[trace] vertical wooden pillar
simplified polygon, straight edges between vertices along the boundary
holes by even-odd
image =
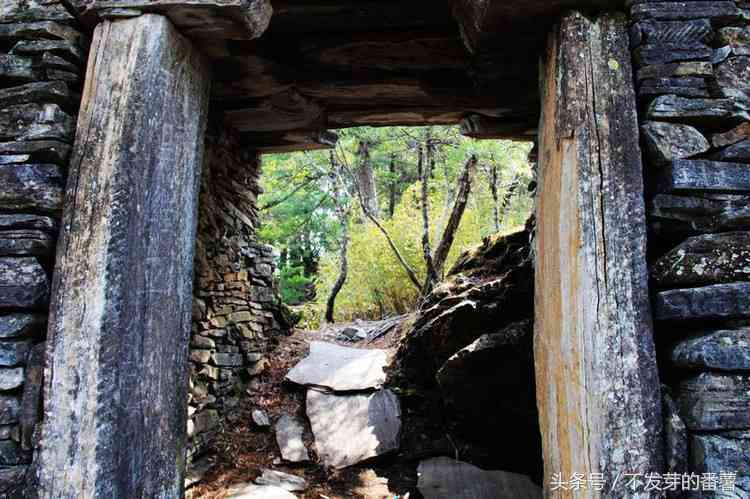
[[[40,460],[40,496],[44,498],[180,498],[183,492],[188,337],[190,328],[197,197],[210,83],[208,66],[190,43],[179,34],[164,16],[144,15],[133,19],[101,22],[95,29],[68,183],[64,219],[54,279],[49,332],[44,430]]]
[[[659,494],[630,490],[631,475],[661,472],[661,443],[660,388],[657,374],[647,285],[645,216],[641,156],[625,16],[606,14],[593,21],[575,12],[564,17],[550,36],[543,75],[543,106],[540,133],[540,177],[537,206],[535,359],[537,375],[537,392],[544,448],[546,496],[551,497],[655,497]],[[590,481],[577,490],[570,488],[575,472]]]

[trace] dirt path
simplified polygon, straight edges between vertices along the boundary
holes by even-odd
[[[251,414],[254,409],[263,409],[273,423],[281,414],[294,414],[304,419],[305,389],[283,381],[287,372],[308,354],[310,341],[323,341],[350,347],[385,350],[390,356],[394,353],[399,334],[397,328],[371,342],[364,340],[355,343],[339,339],[343,326],[316,331],[296,330],[292,336],[282,338],[278,347],[270,357],[270,367],[266,372],[252,381],[249,389],[232,415],[230,423],[223,427],[217,440],[215,464],[202,483],[190,489],[188,498],[219,499],[228,496],[227,488],[234,484],[254,481],[266,468],[304,477],[308,483],[307,491],[294,493],[300,499],[339,499],[360,498],[375,499],[399,497],[421,498],[416,489],[418,456],[405,456],[401,454],[380,459],[374,465],[360,465],[341,470],[327,469],[319,463],[313,443],[313,437],[308,424],[303,438],[312,458],[312,462],[298,465],[282,462],[272,427],[260,428],[253,424]],[[413,444],[415,433],[404,428],[404,440]],[[403,407],[404,419],[409,419],[409,404]],[[417,440],[431,438],[417,432]]]

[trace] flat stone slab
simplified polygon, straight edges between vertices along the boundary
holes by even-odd
[[[387,353],[382,350],[348,348],[325,342],[310,342],[310,354],[295,366],[286,376],[287,380],[300,385],[321,387],[335,391],[353,391],[375,389],[381,387],[387,378],[384,369],[387,364]]]
[[[337,468],[344,468],[374,457],[399,449],[399,434],[401,427],[401,411],[398,397],[389,390],[383,390],[370,394],[348,395],[336,395],[309,389],[307,395],[307,415],[311,423],[318,455],[325,464]]]
[[[273,470],[263,470],[261,477],[257,478],[254,482],[259,485],[278,487],[290,492],[299,491],[304,491],[307,487],[307,483],[305,479],[299,476]]]
[[[278,487],[249,484],[239,484],[229,488],[230,495],[225,496],[229,499],[297,499],[297,496],[288,491]]]
[[[290,462],[302,462],[310,460],[309,454],[302,438],[304,431],[304,426],[297,418],[287,415],[283,415],[276,424],[275,429],[275,436],[283,459]]]
[[[418,489],[423,495],[425,499],[542,499],[542,489],[527,477],[523,475],[500,471],[486,471],[470,464],[443,457],[421,461],[418,470]]]

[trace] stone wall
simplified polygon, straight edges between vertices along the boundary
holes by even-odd
[[[41,417],[41,396],[49,290],[69,155],[75,132],[75,126],[85,64],[85,41],[74,19],[58,0],[3,1],[0,13],[0,497],[13,497],[23,486],[37,440],[36,428]]]
[[[648,188],[649,250],[661,378],[668,387],[665,398],[668,471],[683,473],[739,472],[733,497],[747,497],[750,492],[750,315],[750,94],[750,11],[742,1],[631,1],[632,36]]]
[[[196,260],[194,316],[190,356],[190,384],[188,433],[190,437],[189,457],[195,459],[209,450],[212,439],[221,428],[225,416],[250,386],[253,377],[263,372],[269,365],[265,355],[274,345],[274,339],[285,329],[274,278],[275,262],[278,256],[275,249],[257,242],[255,233],[258,226],[257,198],[259,194],[260,158],[256,153],[243,149],[231,129],[214,124],[208,132],[200,202]]]

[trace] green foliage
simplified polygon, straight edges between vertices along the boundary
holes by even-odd
[[[360,139],[369,141],[382,213],[381,220],[409,264],[423,278],[425,273],[421,242],[422,224],[417,166],[417,145],[429,138],[437,143],[436,166],[430,181],[429,201],[432,227],[430,240],[433,250],[438,245],[451,209],[459,175],[467,159],[473,154],[477,155],[479,164],[468,205],[455,239],[446,267],[447,271],[460,253],[480,242],[483,237],[495,232],[490,175],[491,165],[497,165],[499,193],[501,202],[511,181],[517,179],[520,185],[512,199],[500,230],[508,232],[524,224],[531,210],[531,201],[525,189],[532,177],[526,158],[531,145],[502,141],[476,141],[462,137],[456,127],[389,127],[342,130],[336,157],[351,172],[357,167],[356,155]],[[293,193],[286,201],[263,211],[263,227],[260,234],[263,239],[281,250],[280,274],[283,297],[286,303],[299,303],[304,297],[304,291],[312,280],[318,291],[315,301],[304,307],[303,316],[307,326],[315,326],[324,312],[326,299],[339,273],[338,252],[342,228],[334,212],[329,151],[263,156],[263,195],[260,200],[261,206],[283,199]],[[349,271],[347,281],[337,299],[336,312],[337,320],[377,317],[410,311],[420,297],[394,256],[382,234],[359,210],[357,200],[350,197],[351,212],[350,219]],[[387,212],[392,190],[396,201],[393,217]],[[356,191],[349,185],[350,196]]]

